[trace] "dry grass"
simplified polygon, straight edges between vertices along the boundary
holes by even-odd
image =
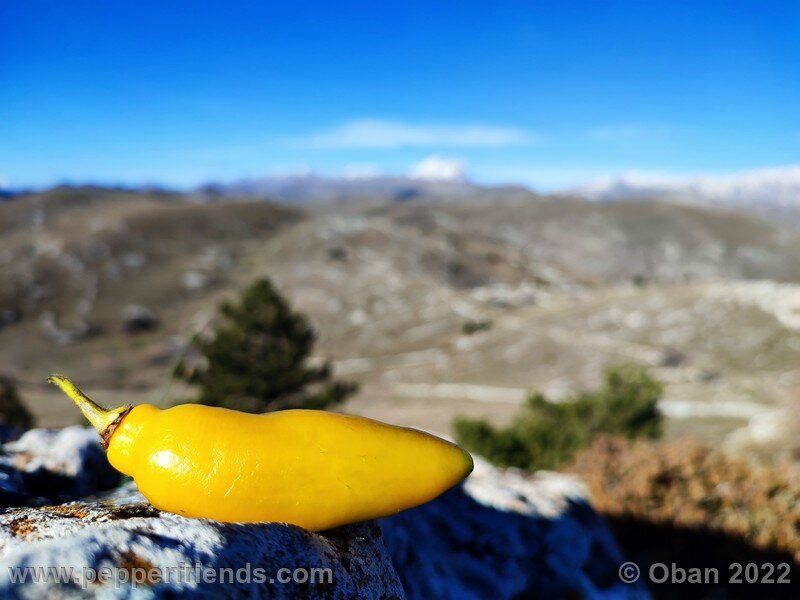
[[[632,441],[602,436],[577,457],[570,469],[586,481],[597,509],[610,516],[689,530],[702,530],[740,540],[759,550],[788,552],[800,563],[800,483],[795,468],[761,465],[749,460],[727,456],[718,451],[688,439],[665,443]]]

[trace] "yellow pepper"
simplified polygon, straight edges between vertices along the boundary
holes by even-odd
[[[389,425],[366,418],[313,410],[288,410],[258,415],[195,404],[181,405],[162,410],[150,404],[105,410],[93,402],[65,377],[55,376],[48,379],[64,391],[101,435],[111,466],[134,479],[140,491],[157,508],[187,516],[230,522],[281,521],[315,531],[388,515],[428,502],[464,479],[474,467],[470,454],[456,445],[421,431]]]

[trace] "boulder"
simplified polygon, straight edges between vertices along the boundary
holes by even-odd
[[[122,318],[122,330],[131,334],[151,331],[157,329],[159,325],[159,320],[153,311],[145,307],[138,305],[128,305],[123,309]]]
[[[90,428],[73,426],[58,430],[34,429],[23,434],[19,440],[4,444],[0,453],[0,507],[34,506],[65,501],[79,498],[115,487],[120,483],[120,474],[111,467],[101,446],[96,431]]]
[[[364,523],[317,534],[292,526],[277,523],[244,525],[185,518],[156,510],[146,502],[131,481],[119,488],[120,475],[109,466],[95,430],[76,426],[57,431],[38,429],[27,432],[16,442],[5,444],[0,459],[0,503],[7,508],[0,514],[0,598],[83,598],[91,595],[106,598],[168,598],[187,595],[212,598],[234,595],[251,598],[329,598],[377,600],[406,597],[383,543],[380,528],[374,523]],[[84,501],[53,505],[44,504],[93,495]]]
[[[209,283],[209,276],[202,272],[195,270],[191,270],[184,273],[182,279],[182,284],[185,289],[194,292],[201,291],[208,287]]]
[[[374,523],[357,524],[317,534],[287,524],[227,524],[201,519],[190,519],[157,510],[143,500],[131,483],[116,493],[92,502],[76,502],[54,506],[12,509],[0,515],[0,598],[84,598],[88,596],[107,598],[171,598],[188,596],[206,598],[232,597],[285,599],[304,598],[387,600],[405,598],[401,583],[383,544],[379,527]]]
[[[645,587],[620,582],[618,570],[625,560],[604,520],[592,509],[584,485],[573,476],[548,472],[531,475],[515,470],[501,471],[476,456],[474,471],[463,487],[454,489],[433,502],[380,521],[387,547],[409,598],[435,598],[440,600],[472,598],[508,599],[517,598],[581,598],[636,599],[650,597]]]
[[[60,345],[67,345],[76,343],[88,338],[97,332],[97,328],[93,326],[85,320],[79,320],[71,327],[64,327],[60,326],[53,310],[42,313],[39,319],[39,324],[43,334],[49,340]]]
[[[648,598],[645,587],[620,583],[617,572],[624,560],[605,522],[591,507],[582,483],[572,476],[553,473],[526,474],[515,470],[500,471],[479,458],[468,482],[423,506],[379,521],[358,524],[316,534],[284,523],[226,524],[207,520],[189,519],[155,509],[140,495],[132,481],[111,489],[117,481],[91,428],[71,427],[60,431],[30,430],[17,442],[5,444],[0,459],[0,499],[7,508],[0,515],[0,598],[78,597],[131,598],[205,597],[292,598],[446,599],[483,598]],[[83,500],[60,504],[56,502],[79,497]]]

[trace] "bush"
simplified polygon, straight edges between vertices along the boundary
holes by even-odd
[[[206,405],[227,407],[248,412],[264,412],[292,408],[307,408],[322,409],[339,403],[355,392],[356,386],[351,383],[333,380],[330,363],[312,366],[307,363],[317,337],[304,315],[294,312],[268,279],[264,278],[258,280],[246,289],[237,303],[224,302],[219,310],[227,322],[217,330],[214,339],[201,344],[201,351],[208,363],[207,369],[192,374],[191,381],[199,383],[201,389],[198,402]]]
[[[606,433],[629,437],[657,437],[661,435],[662,419],[656,405],[663,393],[663,385],[651,377],[645,368],[633,365],[610,368],[606,373],[603,385],[598,391],[583,393],[558,402],[552,402],[540,394],[532,394],[523,410],[508,428],[495,428],[486,421],[460,418],[455,421],[454,426],[457,440],[468,449],[499,465],[531,469],[556,469],[568,461],[581,449],[590,444],[597,434]]]
[[[657,443],[641,439],[632,441],[616,437],[601,436],[577,456],[568,470],[580,476],[587,484],[595,507],[608,517],[631,519],[636,523],[651,523],[689,531],[711,531],[744,541],[756,549],[789,552],[800,563],[800,481],[796,467],[763,465],[746,459],[729,456],[689,439]]]
[[[16,388],[10,380],[0,378],[0,425],[8,426],[20,432],[26,431],[34,426],[35,420],[33,416],[20,398]]]
[[[457,418],[454,425],[457,439],[463,446],[480,454],[485,458],[497,464],[504,466],[524,468],[528,466],[530,458],[528,449],[524,440],[513,431],[497,431],[485,420],[477,420]]]
[[[492,320],[479,319],[481,320],[468,320],[462,324],[462,334],[467,335],[472,335],[476,333],[490,330],[492,326]]]

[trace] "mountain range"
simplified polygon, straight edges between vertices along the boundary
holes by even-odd
[[[209,182],[188,191],[184,196],[196,202],[216,202],[234,199],[265,199],[293,203],[338,202],[380,200],[408,201],[413,200],[463,201],[468,200],[521,201],[537,197],[538,193],[521,185],[486,186],[471,181],[455,163],[432,156],[438,162],[429,165],[426,160],[408,175],[385,175],[368,172],[339,176],[324,176],[310,172],[222,182]],[[657,200],[662,202],[727,207],[751,213],[777,221],[800,224],[800,164],[719,175],[675,175],[640,172],[631,172],[597,179],[581,185],[566,187],[555,192],[556,196],[578,197],[601,202],[612,202],[630,200]],[[33,194],[31,190],[0,189],[0,201]],[[132,188],[129,191],[160,191],[156,188]]]
[[[533,195],[530,191],[520,186],[484,187],[461,178],[439,178],[377,175],[344,177],[328,177],[309,173],[300,175],[280,176],[243,180],[227,183],[211,183],[200,186],[191,193],[192,198],[202,201],[217,201],[233,198],[261,198],[303,203],[385,199],[403,201],[423,199],[430,200],[463,200],[492,195],[499,199],[512,197],[519,198]]]
[[[598,179],[583,185],[563,189],[557,194],[606,202],[652,199],[664,202],[729,207],[778,221],[800,224],[800,165],[720,175],[694,175],[680,176],[636,172]],[[349,177],[326,177],[308,173],[299,175],[261,178],[227,183],[212,183],[200,187],[193,193],[197,198],[206,201],[234,197],[262,197],[291,202],[322,202],[377,198],[400,200],[424,199],[431,200],[474,200],[492,195],[495,200],[520,200],[535,194],[524,186],[483,186],[470,181],[460,173],[449,176],[396,176],[368,175]]]
[[[662,200],[727,206],[736,208],[771,218],[789,218],[796,221],[800,218],[800,166],[794,166],[756,170],[726,175],[709,175],[675,176],[641,173],[633,173],[602,179],[570,189],[570,193],[595,200],[614,201],[636,198],[656,198]]]

